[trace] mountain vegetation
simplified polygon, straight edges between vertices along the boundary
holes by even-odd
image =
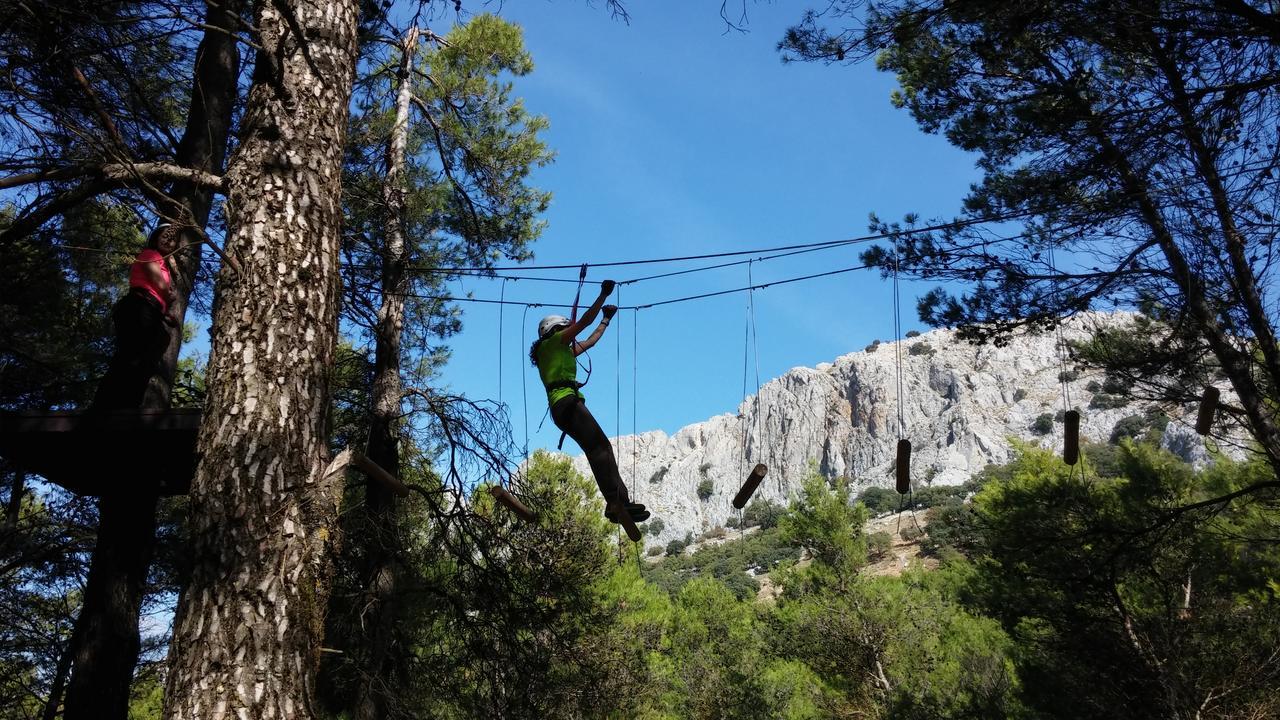
[[[1280,17],[1271,3],[1231,1],[1000,3],[989,0],[836,0],[800,18],[779,44],[785,59],[838,64],[872,59],[898,79],[895,102],[930,131],[977,155],[982,174],[953,221],[871,221],[886,240],[862,258],[885,273],[954,283],[920,299],[920,318],[947,330],[910,340],[907,355],[933,392],[913,413],[938,424],[932,456],[957,456],[903,496],[865,481],[888,466],[887,409],[863,400],[888,381],[889,354],[867,346],[864,378],[831,395],[837,372],[809,370],[779,380],[828,431],[817,454],[794,430],[768,485],[738,516],[693,530],[675,513],[648,525],[650,548],[628,541],[605,518],[595,485],[564,455],[517,457],[507,420],[492,402],[452,394],[438,375],[461,314],[435,293],[452,272],[490,273],[499,261],[526,259],[550,197],[529,179],[552,155],[513,84],[534,68],[517,26],[483,13],[436,35],[470,3],[309,0],[94,2],[6,2],[0,92],[0,411],[83,408],[109,357],[111,307],[156,217],[179,227],[173,308],[211,321],[209,356],[178,360],[184,333],[175,333],[140,409],[204,408],[190,493],[163,499],[153,487],[76,497],[5,461],[0,468],[0,720],[236,718],[1002,718],[1247,720],[1280,717],[1280,353],[1273,309]],[[1037,438],[1056,437],[1064,418],[1043,407],[1043,390],[990,382],[989,367],[1027,332],[1051,332],[1052,351],[1029,362],[1061,384],[1088,382],[1090,412],[1109,419],[1071,466]],[[713,506],[734,487],[703,457],[643,468],[648,487],[686,482],[691,507]],[[1170,421],[1192,413],[1207,385],[1224,389],[1194,463],[1168,447]],[[963,414],[996,407],[1019,406],[1009,452],[982,468],[994,451]],[[98,470],[123,488],[148,448],[130,448]],[[1084,313],[1119,308],[1125,322],[1081,330]],[[403,485],[379,484],[349,466],[371,461]],[[514,490],[537,514],[520,520],[498,498]],[[973,377],[940,364],[961,353],[974,363]],[[741,435],[706,433],[705,444],[736,448]],[[965,386],[991,395],[964,405]]]

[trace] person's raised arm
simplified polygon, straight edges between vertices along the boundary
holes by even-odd
[[[592,333],[585,341],[574,343],[573,347],[575,356],[580,354],[590,349],[603,335],[611,319],[617,311],[617,307],[613,305],[604,305],[601,309],[603,318]]]
[[[595,319],[609,294],[611,294],[616,284],[613,280],[604,280],[601,284],[600,294],[590,307],[561,334],[566,343],[572,343],[579,333],[591,325]]]

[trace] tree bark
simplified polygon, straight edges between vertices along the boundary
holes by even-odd
[[[402,41],[395,118],[386,152],[387,170],[382,190],[385,207],[385,248],[382,271],[381,300],[375,327],[375,360],[371,417],[367,456],[394,476],[399,477],[398,435],[396,425],[401,414],[400,356],[405,304],[404,287],[406,258],[404,230],[404,216],[406,203],[405,168],[412,86],[411,78],[419,34],[417,27],[410,29]],[[372,531],[363,574],[367,591],[362,615],[371,629],[358,655],[363,666],[355,703],[356,720],[379,720],[387,716],[388,689],[393,687],[394,664],[391,651],[399,608],[397,603],[400,581],[397,560],[401,548],[397,528],[396,499],[390,488],[370,481],[366,491],[366,512]]]
[[[25,484],[26,472],[14,469],[10,493],[7,503],[4,522],[6,527],[15,529],[20,518],[22,501],[26,491]]]
[[[356,60],[357,3],[352,0],[262,0],[254,14],[261,46],[246,108],[243,142],[227,172],[229,216],[227,250],[241,263],[242,273],[220,275],[214,310],[207,396],[198,446],[201,458],[191,489],[192,578],[179,603],[171,647],[164,716],[168,718],[313,718],[314,676],[320,652],[341,481],[326,472],[326,422],[337,325],[340,182],[347,116]]]
[[[124,720],[128,715],[129,690],[141,647],[139,619],[155,543],[158,497],[153,491],[104,496],[100,502],[98,533],[82,604],[68,652],[74,663],[66,693],[65,720],[112,718]],[[240,68],[239,50],[232,32],[238,25],[241,2],[234,0],[209,9],[208,27],[196,54],[192,95],[186,127],[178,149],[177,164],[201,172],[222,172]],[[175,205],[161,210],[203,230],[207,223],[214,192],[201,184],[179,182],[169,191]],[[200,245],[192,244],[175,254],[177,272],[172,275],[178,293],[170,308],[175,316],[182,319],[200,262]],[[181,341],[177,332],[161,362],[161,370],[148,389],[143,408],[167,409]],[[126,487],[136,479],[122,474],[119,485]],[[194,233],[189,227],[181,237],[191,243]]]

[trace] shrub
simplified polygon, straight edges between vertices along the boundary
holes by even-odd
[[[916,330],[912,330],[905,333],[905,338],[913,338],[918,337],[922,334]]]
[[[902,527],[899,531],[899,535],[904,541],[911,542],[917,541],[924,536],[924,532],[915,522]]]
[[[1079,377],[1079,373],[1075,370],[1063,370],[1058,375],[1058,381],[1061,383],[1067,383],[1075,381]]]
[[[655,518],[646,524],[646,532],[653,536],[659,535],[666,526],[661,518]]]
[[[663,554],[664,550],[662,547],[656,545],[649,547],[646,551],[646,555],[650,557],[654,557]]]
[[[878,349],[881,344],[881,340],[875,340],[864,348],[864,352],[870,353],[874,352]]]
[[[744,527],[758,526],[763,529],[767,529],[775,527],[784,510],[781,506],[769,500],[761,498],[756,498],[749,503],[743,513],[743,523]]]
[[[664,466],[654,473],[649,479],[649,484],[658,484],[663,480],[668,472],[669,468]]]
[[[697,487],[697,494],[700,500],[705,501],[710,498],[714,491],[714,483],[708,478],[701,481]]]
[[[710,462],[703,462],[699,467],[699,473],[705,477],[708,472],[714,465]]]
[[[1093,396],[1089,404],[1089,408],[1100,409],[1112,409],[1125,407],[1129,402],[1128,398],[1118,395],[1114,395],[1102,392]]]
[[[882,487],[874,486],[867,488],[860,493],[857,499],[862,502],[873,515],[894,511],[899,506],[900,500],[897,493],[892,490]]]
[[[680,555],[689,544],[686,540],[673,539],[666,545],[665,552],[666,556],[670,557]]]
[[[1099,392],[1102,388],[1101,384],[1096,380],[1092,380],[1086,385],[1086,389],[1088,392],[1095,393]]]
[[[724,538],[728,534],[725,528],[721,526],[716,526],[701,534],[699,540],[716,539]]]
[[[1019,402],[1023,400],[1027,397],[1028,393],[1025,389],[1021,388],[1015,390],[1013,397],[1015,402]]]
[[[936,352],[928,342],[923,340],[912,345],[908,351],[910,356],[925,355],[932,355]]]
[[[1113,429],[1109,439],[1110,444],[1117,444],[1123,439],[1127,438],[1132,439],[1140,437],[1146,429],[1146,422],[1144,416],[1135,414],[1126,417],[1117,422]]]
[[[1047,413],[1042,413],[1035,420],[1031,427],[1032,431],[1039,435],[1046,435],[1053,431],[1054,423],[1054,417]]]
[[[739,529],[746,526],[741,522],[737,516],[730,516],[726,521],[725,526],[731,529]]]
[[[889,532],[882,531],[878,531],[867,535],[868,557],[873,561],[881,560],[888,556],[892,545],[892,537]]]

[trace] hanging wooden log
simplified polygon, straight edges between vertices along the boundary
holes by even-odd
[[[409,489],[402,481],[395,477],[361,453],[352,451],[352,463],[362,471],[369,478],[383,485],[400,497],[405,497],[409,495]]]
[[[641,532],[628,513],[624,512],[621,519],[625,531],[629,539],[633,542],[640,542],[641,538]]]
[[[536,514],[532,512],[529,508],[513,495],[499,485],[495,485],[490,488],[490,493],[498,502],[506,507],[523,520],[532,523],[536,522]]]
[[[1081,415],[1078,410],[1068,410],[1064,415],[1064,443],[1063,458],[1065,463],[1069,465],[1075,465],[1079,458],[1079,431]]]
[[[1205,390],[1200,405],[1194,430],[1200,435],[1208,435],[1212,427],[1216,411],[1218,407],[1221,392],[1214,386],[1207,386]]]
[[[744,508],[747,503],[762,481],[767,473],[767,466],[763,464],[756,464],[741,488],[735,496],[732,502],[733,507],[740,509]]]
[[[911,442],[905,438],[899,440],[897,445],[896,474],[896,489],[899,494],[904,494],[909,493],[911,489],[910,478],[910,468]]]

